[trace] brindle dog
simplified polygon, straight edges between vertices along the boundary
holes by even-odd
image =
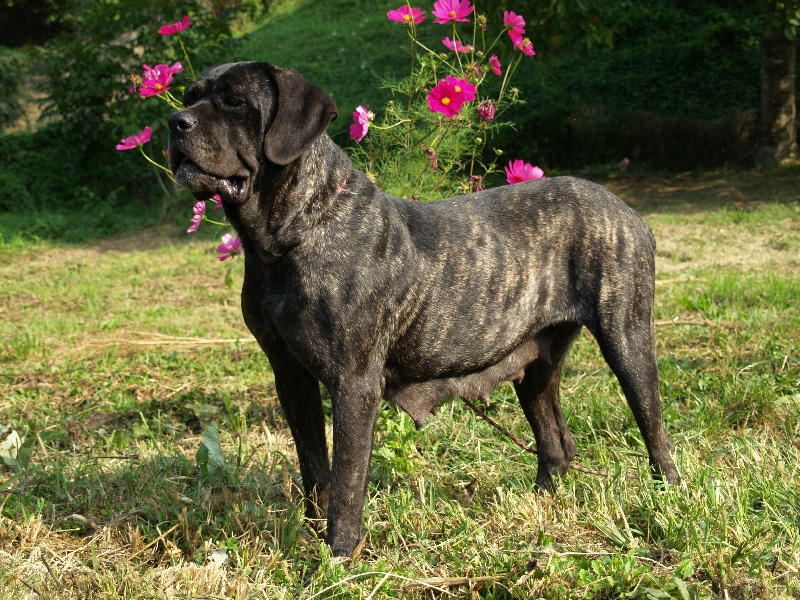
[[[679,480],[662,423],[653,329],[654,237],[638,215],[602,186],[571,177],[548,178],[419,205],[381,192],[324,132],[338,112],[330,96],[292,71],[253,61],[215,66],[204,73],[184,94],[185,109],[169,117],[171,166],[178,181],[200,200],[220,193],[227,218],[242,238],[245,266],[242,305],[244,320],[268,357],[274,373],[278,396],[294,438],[310,516],[327,510],[328,541],[336,555],[349,555],[360,539],[374,428],[381,396],[397,403],[420,426],[444,396],[485,398],[501,380],[512,381],[539,448],[537,486],[551,491],[553,474],[563,474],[577,451],[560,408],[559,381],[566,352],[583,325],[592,333],[620,383],[644,439],[653,471],[671,483]],[[333,406],[333,459],[329,463],[319,382],[330,392]]]

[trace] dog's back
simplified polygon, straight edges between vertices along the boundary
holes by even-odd
[[[403,333],[397,344],[411,345],[417,350],[403,355],[426,357],[414,368],[432,376],[459,370],[468,372],[507,354],[535,332],[564,322],[593,326],[606,305],[628,305],[633,297],[652,297],[654,273],[652,233],[637,214],[604,187],[570,176],[523,183],[424,204],[397,201],[416,251],[408,273],[414,280],[408,300],[415,308],[399,328]],[[441,364],[431,359],[432,355],[442,358]]]

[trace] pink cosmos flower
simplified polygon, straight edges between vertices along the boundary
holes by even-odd
[[[438,0],[435,4],[432,12],[437,18],[434,22],[438,24],[445,24],[451,21],[462,22],[466,22],[470,21],[466,17],[474,11],[474,7],[470,4],[469,0]]]
[[[462,44],[459,40],[451,40],[447,36],[442,42],[449,49],[458,53],[466,53],[472,51],[474,47],[471,45]]]
[[[427,99],[431,112],[439,112],[445,115],[446,118],[452,118],[459,112],[463,104],[461,91],[456,91],[455,86],[446,80],[442,80],[429,92]]]
[[[212,200],[216,200],[215,201],[214,211],[218,211],[223,208],[223,203],[221,198],[219,194],[215,194],[212,198]],[[227,221],[227,217],[223,214],[223,219],[222,217],[223,222]]]
[[[489,64],[491,69],[494,74],[498,76],[502,75],[502,69],[501,64],[497,55],[492,55],[489,60]]]
[[[457,78],[449,74],[446,78],[447,82],[452,85],[455,92],[459,97],[461,104],[468,102],[475,99],[477,94],[476,87],[472,84],[465,80]]]
[[[510,161],[505,169],[508,184],[515,184],[530,180],[537,180],[544,177],[543,171],[538,167],[525,162],[521,160]]]
[[[242,244],[241,239],[237,236],[235,239],[231,234],[227,233],[222,236],[222,243],[218,246],[216,251],[221,255],[217,257],[221,262],[228,258],[232,258],[242,253]]]
[[[429,93],[427,98],[431,112],[440,112],[448,118],[454,117],[461,109],[464,103],[471,101],[476,97],[476,89],[474,85],[464,80],[448,75],[445,80],[440,81]]]
[[[425,19],[425,12],[419,8],[412,8],[407,5],[403,5],[397,9],[388,12],[387,17],[391,20],[406,24],[421,24]]]
[[[487,99],[479,104],[477,111],[480,118],[486,121],[490,121],[494,118],[496,109],[491,100],[492,99]]]
[[[190,219],[192,224],[187,230],[187,233],[195,232],[198,228],[203,219],[206,207],[205,202],[199,200],[193,207],[194,216]]]
[[[350,126],[350,137],[357,142],[359,142],[366,136],[373,115],[363,106],[360,106],[354,111],[353,116],[355,123]]]
[[[172,83],[175,74],[183,71],[183,67],[179,61],[170,66],[163,64],[159,64],[154,67],[143,65],[144,72],[143,74],[141,88],[139,92],[142,97],[149,97],[161,94],[169,90],[169,87]]]
[[[151,140],[152,133],[152,129],[150,126],[146,126],[139,134],[122,139],[119,144],[116,145],[116,150],[130,150],[143,145]]]
[[[190,20],[188,15],[185,15],[181,21],[168,25],[162,26],[158,31],[158,33],[164,36],[172,35],[180,32],[189,28],[193,24]]]
[[[533,57],[536,53],[532,43],[530,39],[526,37],[524,38],[521,36],[516,34],[512,35],[513,32],[510,31],[509,34],[514,43],[515,48],[523,52],[526,56]]]
[[[509,32],[510,36],[512,32],[515,34],[521,36],[525,34],[525,21],[523,17],[511,11],[504,11],[503,16],[503,21],[504,25]]]

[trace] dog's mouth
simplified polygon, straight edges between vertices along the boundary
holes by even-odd
[[[224,177],[205,170],[187,156],[179,151],[173,149],[171,159],[173,172],[178,183],[189,191],[198,199],[207,199],[218,193],[224,202],[239,203],[244,199],[248,187],[249,173],[245,172],[232,176]]]

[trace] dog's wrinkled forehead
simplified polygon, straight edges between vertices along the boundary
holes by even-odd
[[[336,105],[324,90],[308,82],[291,69],[283,69],[264,62],[242,62],[218,65],[207,70],[184,94],[184,117],[200,126],[173,130],[175,137],[215,136],[222,130],[240,133],[239,137],[250,143],[263,144],[263,152],[266,159],[278,165],[285,165],[295,160],[323,135],[330,122],[338,116]],[[240,147],[241,140],[234,145]]]
[[[215,98],[227,104],[237,104],[258,102],[267,104],[254,108],[268,109],[274,98],[276,89],[265,63],[244,62],[217,65],[208,69],[185,91],[183,98],[184,107],[188,107],[206,98]]]

